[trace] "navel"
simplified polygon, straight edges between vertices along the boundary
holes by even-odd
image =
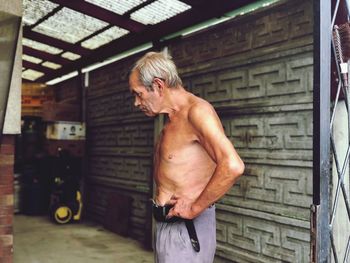
[[[174,156],[171,154],[169,154],[168,157],[168,159],[172,159]]]

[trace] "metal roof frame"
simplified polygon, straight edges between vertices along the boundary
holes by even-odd
[[[95,5],[90,3],[83,0],[73,0],[75,1],[67,0],[49,0],[61,6],[67,7],[78,12],[97,18],[108,23],[128,30],[131,32],[138,32],[142,31],[146,26],[138,22],[132,20],[124,16],[119,15],[108,10]]]
[[[39,58],[44,61],[49,61],[63,66],[55,70],[25,60],[23,68],[36,70],[46,74],[34,81],[39,82],[46,82],[76,70],[80,69],[148,42],[152,42],[156,47],[165,44],[159,40],[163,37],[207,20],[220,17],[226,13],[254,2],[257,0],[237,0],[233,1],[221,0],[179,0],[184,3],[191,6],[191,9],[185,11],[179,14],[157,24],[151,25],[145,25],[130,18],[132,13],[143,8],[148,5],[153,3],[157,0],[148,0],[132,8],[122,15],[119,15],[109,10],[83,0],[48,0],[59,5],[32,25],[26,25],[23,29],[23,37],[64,50],[61,54],[51,54],[44,51],[37,50],[32,47],[25,46],[22,53]],[[74,44],[34,31],[35,27],[61,10],[63,8],[68,8],[85,15],[91,16],[100,20],[108,23],[108,25],[98,30]],[[129,31],[129,33],[95,49],[84,48],[81,43],[105,31],[113,26],[117,26]],[[73,61],[60,56],[64,52],[69,52],[77,54],[82,57]]]

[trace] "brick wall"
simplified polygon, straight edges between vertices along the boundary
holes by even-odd
[[[12,228],[13,220],[13,210],[14,206],[13,197],[13,176],[14,154],[14,135],[3,135],[2,142],[0,150],[0,263],[8,263],[13,262],[13,226]]]

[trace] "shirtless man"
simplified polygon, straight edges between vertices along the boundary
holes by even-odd
[[[150,117],[160,114],[168,114],[168,121],[162,131],[157,144],[154,159],[154,177],[156,184],[156,193],[154,207],[154,216],[157,221],[155,237],[155,249],[156,263],[211,263],[214,259],[216,244],[215,202],[223,196],[233,185],[244,170],[244,165],[229,139],[225,135],[222,125],[213,107],[206,101],[185,90],[178,75],[176,67],[170,56],[164,52],[150,52],[137,61],[131,72],[129,80],[130,90],[135,96],[134,105]]]

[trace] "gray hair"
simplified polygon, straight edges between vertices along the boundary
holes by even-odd
[[[182,82],[178,74],[176,66],[171,57],[169,53],[165,50],[161,52],[150,52],[146,53],[143,57],[136,62],[134,68],[133,66],[132,72],[136,70],[139,72],[139,80],[143,85],[153,91],[152,84],[155,77],[156,77],[164,80],[167,85],[171,88],[175,88],[179,86],[182,86]]]

